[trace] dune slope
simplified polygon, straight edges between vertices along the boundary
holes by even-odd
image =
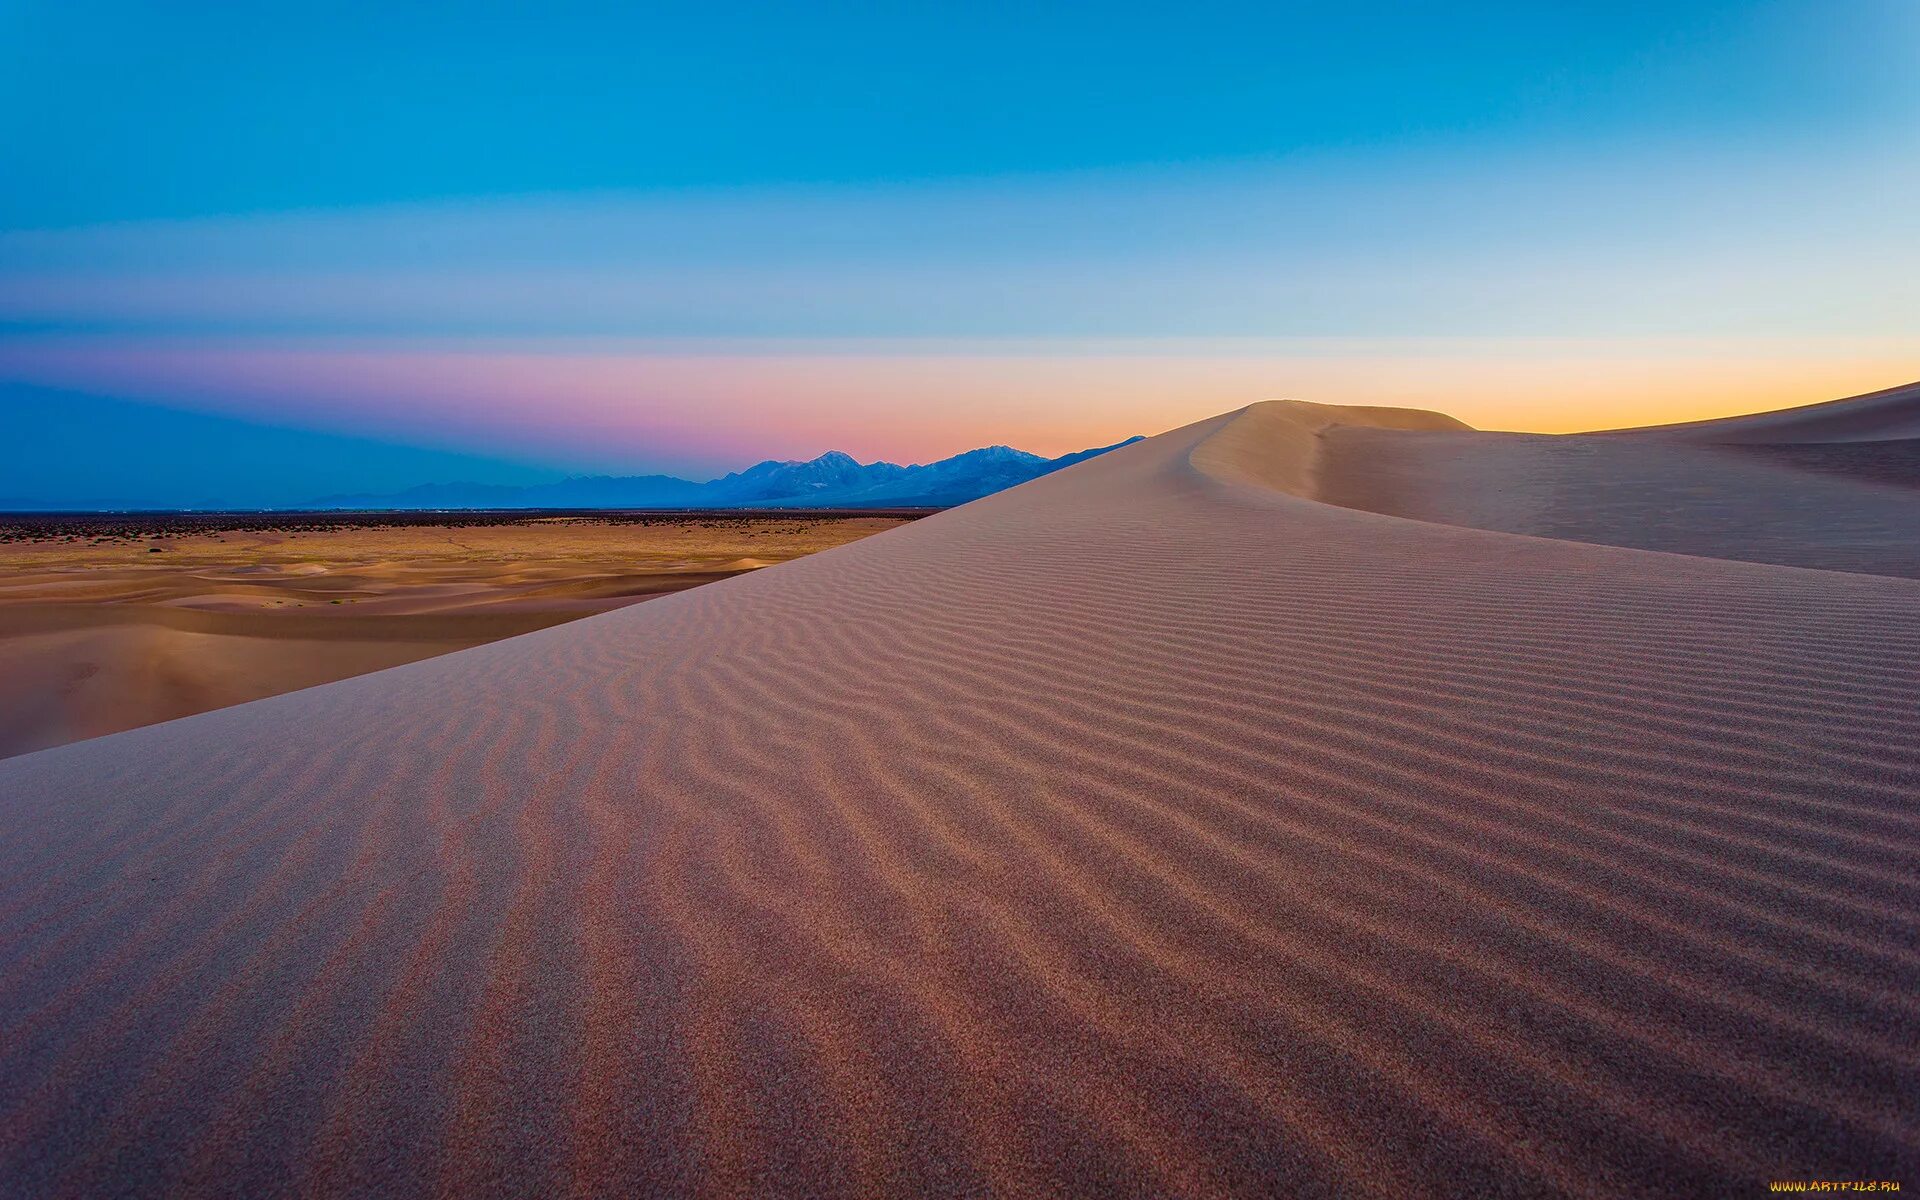
[[[0,763],[0,1178],[8,1195],[1698,1195],[1759,1193],[1770,1179],[1912,1177],[1920,1165],[1920,582],[1454,528],[1319,503],[1318,451],[1339,411],[1267,404],[1176,431],[912,526],[733,580],[435,660]],[[1431,431],[1445,419],[1375,410],[1361,420]]]
[[[1834,444],[1920,438],[1920,381],[1861,395],[1793,408],[1720,419],[1612,432],[1606,436],[1625,438],[1654,438],[1718,444],[1813,443]]]
[[[1721,421],[1587,435],[1429,432],[1375,429],[1344,421],[1324,438],[1319,497],[1332,503],[1445,524],[1667,552],[1920,579],[1920,384],[1850,399]]]

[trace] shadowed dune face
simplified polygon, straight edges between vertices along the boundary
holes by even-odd
[[[1920,578],[1920,418],[1920,384],[1843,401],[1716,423],[1590,435],[1401,432],[1341,424],[1323,438],[1319,496],[1330,503],[1431,522],[1551,538],[1812,568]]]
[[[283,636],[280,630],[267,638],[183,629],[135,621],[48,622],[32,629],[15,614],[0,614],[0,625],[9,635],[0,640],[0,756],[22,753],[327,682],[460,649],[475,642]]]
[[[917,524],[742,578],[392,671],[0,763],[0,1175],[11,1194],[599,1195],[650,1194],[1619,1196],[1751,1194],[1775,1178],[1903,1178],[1920,1169],[1920,654],[1920,582],[1566,542],[1400,519],[1314,501],[1319,451],[1290,439],[1343,436],[1333,415],[1263,406],[1180,430]]]

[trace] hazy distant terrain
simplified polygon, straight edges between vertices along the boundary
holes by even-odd
[[[433,484],[393,493],[339,495],[320,498],[311,507],[323,509],[604,508],[855,507],[948,507],[974,500],[1139,440],[1134,438],[1113,446],[1094,448],[1051,459],[1004,446],[984,447],[926,465],[902,466],[886,462],[862,464],[843,452],[830,451],[810,461],[765,461],[743,471],[702,483],[665,475],[576,477],[549,484],[514,486],[461,483]]]

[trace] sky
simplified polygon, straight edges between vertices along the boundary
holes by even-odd
[[[0,0],[0,428],[0,504],[272,504],[435,481],[525,482],[575,473],[675,473],[693,478],[830,449],[911,463],[1000,442],[1051,455],[1160,430],[1268,397],[1437,407],[1483,428],[1561,431],[1688,419],[1830,399],[1920,377],[1920,6],[1909,1],[1561,3],[707,5],[154,3]]]

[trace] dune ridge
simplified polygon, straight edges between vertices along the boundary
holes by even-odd
[[[1714,444],[1797,443],[1826,444],[1920,438],[1920,381],[1865,394],[1793,408],[1719,419],[1607,432],[1605,436],[1697,441]]]
[[[1920,383],[1839,401],[1713,422],[1579,435],[1433,432],[1366,427],[1346,421],[1322,433],[1318,498],[1338,505],[1447,525],[1688,555],[1920,579],[1920,414]]]
[[[913,525],[708,587],[375,675],[0,762],[0,1179],[20,1195],[932,1194],[1669,1196],[1756,1192],[1770,1179],[1911,1177],[1920,1154],[1920,583],[1903,578],[1669,554],[1433,523],[1318,502],[1320,452],[1349,428],[1337,410],[1278,403],[1204,421]],[[1475,439],[1435,415],[1363,413],[1398,437]]]
[[[1322,436],[1337,428],[1457,432],[1471,429],[1457,419],[1429,411],[1384,407],[1334,406],[1298,401],[1269,401],[1240,410],[1215,431],[1200,440],[1188,457],[1189,464],[1204,474],[1226,482],[1252,485],[1315,500],[1321,493]]]

